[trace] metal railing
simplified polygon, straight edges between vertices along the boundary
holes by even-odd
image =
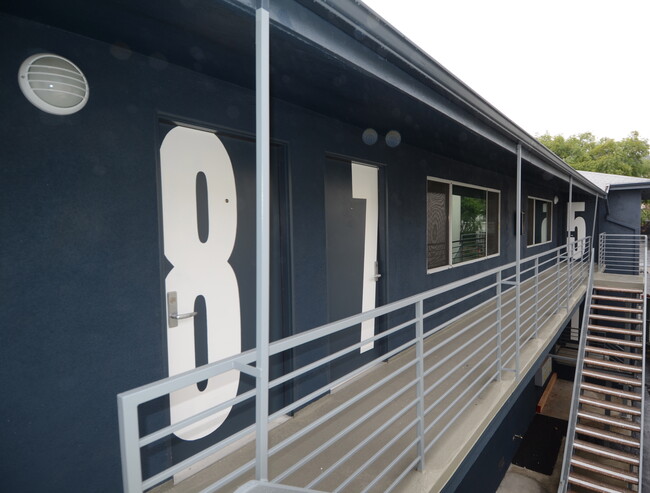
[[[292,484],[296,474],[318,458],[321,469],[302,476],[302,487],[340,491],[346,488],[352,491],[392,491],[411,470],[424,468],[425,457],[490,384],[507,373],[520,377],[520,348],[533,338],[557,311],[569,307],[569,299],[575,290],[584,285],[589,273],[591,238],[587,237],[544,253],[521,259],[519,280],[514,262],[384,306],[271,343],[268,355],[279,355],[358,327],[363,321],[376,319],[385,330],[333,353],[271,380],[261,392],[268,396],[270,391],[313,372],[324,370],[344,356],[356,358],[359,363],[345,375],[304,395],[265,417],[265,424],[301,408],[354,378],[366,379],[352,395],[317,416],[309,423],[289,435],[272,438],[264,458],[257,454],[234,469],[226,472],[204,491],[214,491],[250,476],[258,461],[269,461],[271,483]],[[268,428],[253,423],[191,457],[143,479],[142,473],[142,448],[157,444],[179,430],[237,404],[254,402],[259,389],[255,388],[184,420],[143,436],[139,426],[138,406],[234,369],[260,379],[255,363],[256,353],[252,350],[118,395],[118,404],[124,487],[127,492],[141,491],[154,486],[245,437],[255,433],[257,442],[267,443],[268,435],[259,437]],[[323,441],[311,440],[318,429],[346,411],[353,417]],[[361,346],[385,340],[385,350],[371,361],[359,355]],[[273,460],[293,448],[300,448],[299,458],[286,467]],[[324,453],[350,436],[355,442],[337,449],[342,451],[326,461]],[[341,478],[340,469],[345,463],[346,474]],[[371,444],[371,452],[360,453]]]
[[[647,237],[643,235],[635,235],[613,234],[601,233],[599,236],[599,251],[598,255],[599,271],[604,273],[634,275],[645,274],[646,270],[644,262],[647,250]]]
[[[629,235],[600,233],[599,238],[599,249],[598,254],[599,272],[612,274],[643,275],[643,309],[642,320],[646,321],[646,302],[648,293],[647,280],[647,269],[648,265],[647,250],[648,243],[646,235]],[[580,338],[570,413],[561,474],[558,493],[566,493],[568,486],[568,478],[571,467],[570,460],[573,449],[580,393],[580,385],[583,379],[583,371],[587,331],[593,287],[593,254],[580,334]],[[641,432],[639,436],[640,445],[639,478],[643,478],[642,474],[644,443],[644,413],[641,411],[640,422]],[[645,409],[645,370],[641,375],[641,410]],[[646,336],[644,327],[642,350],[642,361],[646,362]],[[638,486],[640,493],[641,487],[641,481]]]

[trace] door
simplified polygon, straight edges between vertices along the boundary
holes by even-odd
[[[383,261],[381,257],[383,232],[383,196],[380,192],[382,177],[379,167],[328,158],[325,177],[328,312],[330,322],[373,309],[379,305],[383,296],[384,279],[382,272]],[[335,380],[376,356],[384,345],[372,341],[334,361],[330,366],[330,379]],[[329,337],[329,352],[333,353],[375,335],[380,329],[381,324],[372,319],[357,326],[338,333]]]
[[[160,168],[160,193],[162,236],[162,257],[166,322],[164,332],[167,344],[167,363],[170,376],[255,348],[255,281],[256,277],[255,254],[255,144],[253,138],[229,133],[196,129],[161,121]],[[288,273],[283,270],[289,265],[285,222],[287,205],[284,190],[284,147],[273,145],[271,151],[271,300],[271,341],[290,334]],[[173,462],[177,462],[254,422],[254,403],[249,400],[176,431],[172,443]],[[254,387],[251,377],[232,371],[170,394],[169,411],[172,424],[228,400]],[[271,409],[280,409],[289,399],[283,387],[271,394]],[[275,357],[271,363],[271,379],[287,371],[289,362]]]

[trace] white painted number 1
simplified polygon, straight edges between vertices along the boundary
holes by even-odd
[[[231,161],[225,148],[217,136],[211,133],[182,127],[176,127],[165,136],[160,150],[164,248],[164,255],[173,266],[166,279],[166,292],[177,291],[178,313],[192,313],[197,296],[204,296],[206,308],[208,361],[213,362],[240,352],[241,346],[239,292],[236,276],[228,261],[234,245],[237,227],[237,207],[235,182]],[[232,371],[208,380],[207,386],[201,392],[195,384],[170,394],[171,425],[236,396],[239,383],[239,373]],[[167,328],[168,363],[170,376],[194,369],[195,363],[194,318],[179,320],[178,327]],[[210,434],[222,424],[230,412],[230,408],[175,432],[176,436],[185,440],[195,440]],[[205,174],[208,191],[208,236],[203,243],[198,236],[196,185],[199,172]]]

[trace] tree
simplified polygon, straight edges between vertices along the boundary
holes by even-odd
[[[564,160],[574,168],[580,170],[631,176],[650,177],[650,145],[647,139],[640,138],[638,132],[632,131],[629,136],[618,141],[610,138],[597,138],[589,132],[575,135],[565,138],[561,135],[552,136],[547,134],[538,137],[539,141]]]

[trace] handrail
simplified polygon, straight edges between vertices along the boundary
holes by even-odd
[[[580,388],[580,383],[582,380],[582,370],[584,359],[584,355],[586,344],[586,338],[593,287],[593,276],[594,254],[592,250],[588,282],[581,327],[579,347],[577,357],[573,391],[567,433],[565,445],[561,475],[558,489],[558,493],[566,493],[567,489],[567,480],[570,467],[570,459],[573,446],[575,429],[577,422],[577,412],[579,400]]]
[[[646,325],[647,317],[648,287],[648,237],[643,234],[643,246],[644,250],[643,259],[643,269],[642,273],[643,277],[643,325],[642,330],[643,334],[642,339],[642,362],[646,362],[646,355],[647,333]],[[641,377],[642,381],[641,388],[641,410],[640,425],[641,429],[640,438],[639,478],[643,478],[643,464],[644,444],[645,424],[644,413],[646,402],[646,373],[644,370]],[[643,481],[641,480],[638,487],[638,493],[641,493]]]
[[[412,350],[417,361],[417,394],[418,469],[424,465],[424,452],[431,448],[437,439],[425,443],[424,435],[438,420],[425,426],[426,414],[431,411],[438,417],[446,416],[450,408],[441,413],[433,406],[424,406],[425,390],[423,379],[432,372],[427,358],[455,337],[447,338],[425,350],[424,344],[431,336],[461,319],[464,314],[456,316],[451,312],[439,318],[447,310],[469,303],[478,314],[476,319],[485,323],[473,322],[464,326],[472,337],[457,339],[454,354],[466,349],[470,343],[489,333],[490,347],[482,361],[490,366],[468,386],[463,387],[461,396],[451,400],[466,409],[481,392],[468,393],[469,388],[477,382],[483,390],[494,379],[501,379],[501,372],[514,371],[518,379],[518,366],[507,368],[510,362],[519,358],[520,346],[536,336],[538,330],[561,306],[559,301],[587,277],[586,264],[593,265],[591,237],[584,237],[577,241],[522,259],[520,265],[521,285],[516,284],[515,261],[395,302],[276,341],[269,345],[269,355],[275,355],[313,341],[332,335],[368,320],[384,316],[407,308],[415,310],[414,316],[363,341],[357,341],[334,354],[341,355],[354,351],[371,340],[376,341],[401,331],[416,329],[415,334],[396,348],[354,369],[347,375],[325,385],[271,415],[269,419],[327,392],[336,385],[400,353]],[[139,491],[178,471],[178,464],[143,481],[141,469],[140,448],[231,404],[253,398],[253,390],[212,408],[141,438],[138,423],[138,405],[228,371],[237,370],[254,376],[259,384],[255,350],[250,350],[220,361],[119,394],[118,399],[122,459],[126,491]],[[329,363],[334,358],[330,355],[317,361],[311,362],[265,385],[265,394],[279,382],[285,382]],[[470,374],[456,365],[455,370],[444,374],[442,380],[453,378],[449,393],[457,388]],[[457,289],[467,290],[450,301],[446,301],[425,312],[424,305],[436,297]],[[522,311],[527,321],[518,321],[515,309],[523,299],[535,307],[535,316],[529,315],[531,308]],[[223,485],[253,467],[248,463],[220,480],[218,484]],[[208,455],[205,451],[182,462],[186,468]],[[211,454],[220,449],[220,444],[231,440],[227,439],[208,448]],[[443,427],[438,437],[448,429],[451,423],[445,418]],[[461,380],[454,373],[461,370],[466,372]],[[424,327],[424,320],[435,322],[433,326]],[[396,376],[395,372],[385,377],[385,381]],[[348,402],[336,410],[342,410],[352,403]],[[313,423],[305,431],[311,431],[317,425]],[[361,473],[358,469],[349,480]],[[536,288],[544,281],[544,289]],[[456,419],[461,413],[455,413],[452,419]],[[520,333],[514,328],[521,325]],[[552,299],[558,293],[557,302]]]

